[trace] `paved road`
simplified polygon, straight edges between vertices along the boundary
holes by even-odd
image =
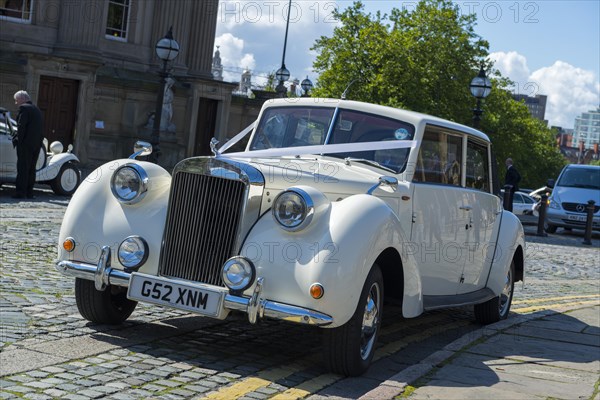
[[[81,399],[106,397],[116,399],[148,398],[280,399],[301,398],[355,398],[366,396],[403,371],[409,371],[445,347],[481,334],[481,326],[474,324],[471,309],[463,308],[427,313],[420,318],[405,320],[399,317],[399,310],[392,306],[386,308],[384,325],[374,365],[364,377],[349,379],[326,373],[321,365],[319,330],[271,321],[253,327],[247,324],[244,316],[236,315],[226,321],[216,321],[193,316],[183,312],[141,305],[127,322],[119,327],[92,324],[82,319],[77,312],[73,292],[73,281],[58,274],[53,266],[60,223],[68,202],[67,198],[55,196],[47,190],[39,190],[35,201],[17,201],[10,198],[11,189],[0,189],[0,231],[2,235],[0,262],[0,398],[58,398]],[[528,236],[527,252],[528,272],[526,284],[517,284],[512,319],[521,316],[543,317],[551,309],[574,309],[594,306],[600,303],[600,239],[595,235],[593,247],[581,245],[582,234],[558,234],[543,238]],[[419,398],[433,398],[425,391],[426,383],[413,394]]]

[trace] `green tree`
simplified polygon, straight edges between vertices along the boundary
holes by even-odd
[[[506,172],[504,162],[506,158],[512,158],[522,177],[520,187],[536,188],[546,185],[547,179],[556,177],[566,162],[557,148],[554,133],[542,122],[532,117],[524,104],[516,101],[512,98],[510,92],[500,89],[494,89],[486,100],[484,108],[484,116],[481,126],[483,131],[487,133],[492,141],[497,160],[501,181],[502,183]],[[498,85],[502,84],[501,80],[493,81]]]

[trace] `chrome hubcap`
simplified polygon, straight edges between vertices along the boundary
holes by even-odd
[[[77,183],[77,172],[70,168],[67,169],[65,169],[62,175],[60,180],[61,186],[64,190],[68,192],[73,190],[75,187]]]
[[[512,293],[512,279],[513,281],[512,272],[512,268],[510,268],[506,277],[505,285],[500,295],[499,308],[500,315],[504,315],[507,311]]]
[[[381,303],[381,298],[379,285],[377,283],[373,283],[369,291],[365,307],[362,324],[361,337],[361,359],[366,360],[370,354],[374,345],[379,322]]]

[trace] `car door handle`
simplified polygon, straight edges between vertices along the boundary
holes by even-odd
[[[472,209],[472,207],[470,206],[460,206],[459,209],[467,211],[471,211]]]

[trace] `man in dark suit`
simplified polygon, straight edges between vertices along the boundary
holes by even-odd
[[[41,110],[37,106],[33,104],[29,95],[26,91],[21,90],[14,94],[15,103],[19,108],[19,113],[17,117],[17,135],[16,146],[18,159],[17,164],[16,194],[12,197],[17,198],[34,198],[33,193],[33,188],[35,183],[36,169],[36,165],[43,139],[43,135],[42,131],[43,121]]]
[[[518,185],[521,179],[521,176],[517,170],[513,165],[513,160],[510,158],[506,159],[506,164],[507,170],[505,180],[505,185],[511,185],[513,193],[519,190]]]

